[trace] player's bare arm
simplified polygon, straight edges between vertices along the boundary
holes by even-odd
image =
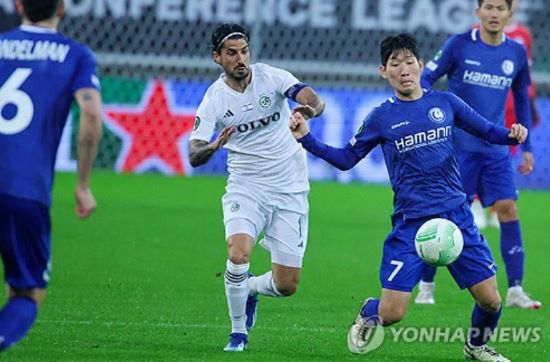
[[[228,142],[230,136],[236,131],[236,127],[225,127],[220,133],[217,138],[213,142],[209,143],[205,141],[201,140],[191,140],[189,144],[189,160],[192,167],[197,167],[206,163],[210,159],[212,155]]]
[[[306,120],[321,115],[324,110],[325,104],[316,92],[310,87],[306,87],[301,89],[296,96],[296,100],[300,105],[292,109],[292,113],[298,112],[302,114]]]
[[[90,179],[92,167],[97,154],[98,146],[102,133],[101,97],[99,91],[93,88],[85,88],[77,91],[75,97],[80,110],[80,126],[78,138],[78,180],[75,192],[76,204],[76,212],[77,216],[83,219],[89,217],[97,205],[90,188]]]

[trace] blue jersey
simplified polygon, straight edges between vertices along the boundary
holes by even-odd
[[[96,73],[96,63],[95,58],[90,50],[74,41],[61,35],[55,31],[43,28],[24,25],[11,31],[0,34],[0,156],[0,193],[35,201],[50,206],[56,152],[75,92],[83,88],[99,88],[99,83]]]
[[[423,217],[442,213],[450,210],[465,202],[466,198],[462,186],[453,146],[452,135],[456,126],[493,143],[512,144],[516,142],[508,138],[509,131],[503,127],[499,127],[483,118],[463,101],[450,92],[426,91],[420,99],[413,101],[405,101],[392,97],[368,115],[359,131],[345,148],[335,148],[322,144],[309,134],[299,140],[307,150],[342,169],[349,169],[362,159],[375,147],[380,144],[382,148],[394,195],[394,214],[405,219]]]
[[[503,42],[497,46],[488,45],[481,40],[478,29],[474,29],[467,32],[450,37],[432,61],[428,62],[422,75],[422,86],[429,88],[442,76],[447,75],[449,90],[458,96],[484,117],[497,125],[504,126],[506,98],[511,88],[514,94],[517,118],[519,122],[529,128],[531,117],[528,94],[528,88],[531,83],[529,71],[528,57],[525,48],[519,43],[504,36]],[[472,152],[508,154],[509,150],[505,147],[491,144],[457,128],[455,135],[456,149]],[[525,145],[526,151],[531,149],[528,139]]]

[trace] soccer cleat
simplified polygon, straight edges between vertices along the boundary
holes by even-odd
[[[419,291],[417,296],[415,299],[415,303],[418,304],[435,304],[434,294],[435,288],[435,282],[430,282],[430,283],[422,281],[420,281],[419,286]]]
[[[380,323],[376,320],[363,317],[361,313],[363,308],[372,298],[366,298],[363,302],[356,318],[353,322],[348,333],[348,348],[351,353],[358,354],[364,354],[370,351],[369,344],[374,334],[375,328]]]
[[[224,351],[233,352],[241,352],[245,351],[247,343],[248,343],[247,339],[247,335],[242,333],[231,333],[230,335],[229,342],[224,349]]]
[[[480,347],[470,345],[467,341],[464,346],[464,357],[468,360],[482,361],[491,362],[512,362],[503,356],[502,355],[486,345],[478,346]]]
[[[251,330],[254,326],[256,322],[257,314],[257,306],[259,299],[258,294],[254,295],[249,295],[247,299],[246,306],[245,315],[246,313],[246,321],[245,323],[247,331]]]
[[[540,301],[532,300],[529,295],[524,292],[521,286],[515,286],[508,289],[505,306],[508,307],[516,307],[524,309],[539,309],[542,307],[542,303]]]

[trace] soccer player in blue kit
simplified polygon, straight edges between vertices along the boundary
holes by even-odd
[[[524,46],[504,35],[504,29],[512,17],[512,0],[478,0],[478,8],[476,13],[480,21],[480,27],[451,37],[432,61],[427,63],[421,78],[422,86],[429,88],[440,78],[447,74],[449,90],[463,100],[481,115],[498,125],[504,125],[506,99],[510,89],[513,91],[517,121],[529,129],[531,121],[531,113],[529,95],[530,78],[528,57]],[[511,307],[537,309],[541,307],[541,302],[532,299],[523,291],[524,261],[525,257],[516,202],[518,194],[508,146],[491,144],[456,127],[454,135],[457,154],[464,190],[470,202],[478,195],[484,208],[494,205],[500,224],[500,245],[507,275],[508,289],[505,305]],[[436,269],[427,265],[423,273],[416,302],[426,304],[434,303],[434,277]],[[523,159],[518,171],[528,175],[533,169],[533,156],[529,139],[522,145]]]
[[[23,19],[22,26],[0,35],[0,249],[8,295],[7,302],[0,311],[0,351],[4,350],[23,338],[36,319],[39,305],[44,300],[51,270],[50,255],[50,217],[49,213],[56,152],[72,102],[75,98],[80,110],[80,126],[78,138],[78,180],[75,191],[77,217],[88,218],[97,205],[90,188],[91,171],[101,133],[101,103],[95,58],[89,49],[59,34],[56,30],[64,11],[63,0],[20,0],[15,3]]]
[[[407,309],[412,290],[420,279],[424,263],[416,253],[414,243],[416,231],[427,220],[438,217],[452,220],[460,229],[464,237],[464,248],[460,257],[447,267],[461,289],[468,288],[476,301],[472,314],[472,327],[464,348],[465,358],[483,361],[509,361],[486,345],[501,315],[501,301],[496,285],[494,261],[486,241],[475,227],[472,214],[461,184],[452,138],[455,126],[493,143],[508,145],[524,142],[527,137],[527,128],[515,123],[510,130],[487,121],[456,96],[448,92],[426,91],[420,87],[420,74],[423,67],[415,40],[410,34],[400,34],[385,38],[381,45],[381,74],[395,91],[395,95],[371,112],[366,118],[358,132],[344,148],[334,148],[319,141],[309,133],[307,123],[301,114],[291,115],[290,126],[294,136],[305,149],[342,170],[351,169],[377,145],[382,147],[394,195],[393,229],[385,240],[380,275],[382,289],[380,298],[366,298],[348,334],[348,347],[352,353],[368,353],[370,340],[378,325],[389,326],[402,320]]]

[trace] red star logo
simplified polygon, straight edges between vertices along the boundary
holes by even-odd
[[[116,106],[106,107],[107,126],[123,139],[123,147],[116,164],[116,170],[126,172],[139,172],[155,167],[166,173],[171,174],[175,173],[184,174],[185,172],[179,143],[182,136],[191,131],[194,123],[194,112],[175,114],[171,111],[168,101],[165,88],[161,81],[156,81],[144,94],[142,101],[143,106]]]

